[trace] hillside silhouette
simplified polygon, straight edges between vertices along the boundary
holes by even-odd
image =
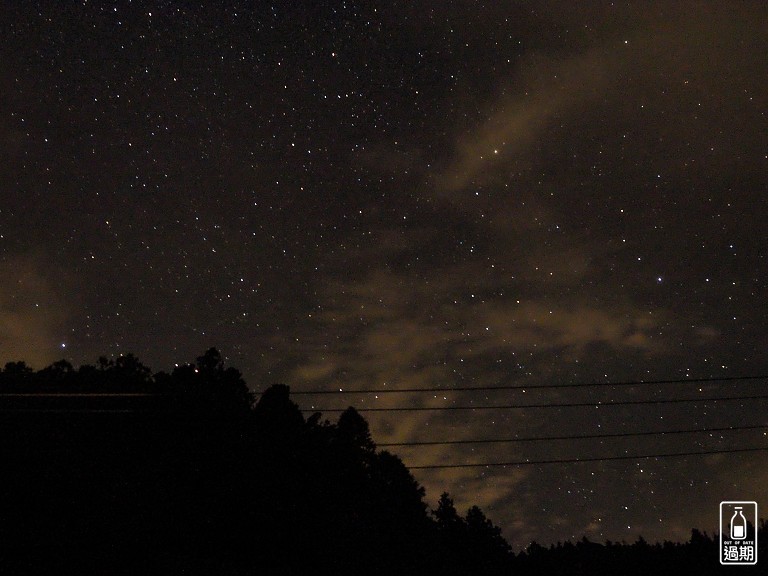
[[[720,574],[728,571],[717,563],[717,538],[695,530],[687,543],[594,543],[587,540],[544,547],[535,543],[516,555],[499,530],[476,505],[460,515],[448,493],[441,496],[434,511],[427,507],[424,490],[397,456],[377,448],[365,419],[351,406],[333,424],[317,413],[305,418],[284,385],[272,385],[255,400],[238,370],[225,366],[218,350],[210,349],[193,364],[179,366],[170,372],[152,372],[131,355],[76,369],[64,360],[36,372],[21,362],[8,363],[0,374],[0,574],[332,574],[339,575],[634,574]],[[758,557],[765,560],[765,523],[760,524]]]

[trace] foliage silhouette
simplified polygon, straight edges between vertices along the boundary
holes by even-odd
[[[317,413],[305,419],[285,385],[270,386],[256,402],[237,369],[225,366],[221,354],[213,347],[190,364],[154,374],[131,355],[113,359],[100,358],[95,366],[74,367],[64,360],[36,372],[22,362],[8,363],[0,373],[0,392],[49,393],[69,392],[129,394],[125,396],[4,396],[0,421],[0,574],[252,574],[260,570],[281,574],[559,574],[717,573],[715,540],[695,530],[689,543],[653,545],[640,541],[632,545],[598,544],[586,540],[544,548],[534,543],[524,552],[514,555],[499,529],[474,505],[463,518],[446,492],[431,513],[424,501],[425,492],[397,455],[377,449],[365,419],[351,406],[332,424]],[[763,547],[765,524],[760,527]]]

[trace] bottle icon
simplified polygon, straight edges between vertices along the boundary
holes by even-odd
[[[742,512],[742,507],[733,507],[735,511],[731,519],[731,539],[738,540],[746,539],[747,535],[747,522]]]

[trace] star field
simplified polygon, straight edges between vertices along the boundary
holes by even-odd
[[[433,393],[298,397],[301,408],[489,405],[594,402],[594,406],[533,410],[386,412],[367,414],[377,443],[649,431],[765,424],[765,400],[606,406],[609,401],[762,394],[764,381],[575,389],[466,391],[465,387],[754,376],[768,374],[766,322],[766,178],[768,159],[766,7],[742,3],[529,2],[512,7],[461,0],[454,2],[104,2],[8,4],[0,14],[0,361],[23,360],[38,368],[63,357],[75,364],[131,352],[155,370],[166,369],[216,345],[255,391],[279,381],[299,390],[434,388]],[[720,499],[766,500],[764,456],[748,454],[535,466],[418,470],[431,504],[447,489],[460,507],[480,504],[515,547],[587,536],[596,540],[684,539],[694,526],[712,532]],[[507,444],[398,447],[407,465],[495,462],[722,449],[765,445],[764,430]]]

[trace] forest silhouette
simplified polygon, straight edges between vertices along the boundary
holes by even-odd
[[[585,539],[545,547],[535,543],[516,554],[498,529],[476,505],[461,516],[446,492],[431,511],[425,502],[425,492],[397,455],[377,449],[365,419],[351,406],[333,424],[317,413],[305,418],[285,385],[272,385],[256,400],[237,369],[225,366],[221,354],[213,347],[192,364],[177,366],[170,372],[153,373],[131,354],[76,368],[62,360],[36,372],[22,362],[7,363],[0,377],[0,574],[333,574],[337,575],[644,574],[722,574],[734,569],[718,565],[718,538],[695,529],[685,543],[595,543]],[[758,558],[765,559],[766,523],[760,522]],[[757,567],[741,567],[742,572],[756,573]]]

